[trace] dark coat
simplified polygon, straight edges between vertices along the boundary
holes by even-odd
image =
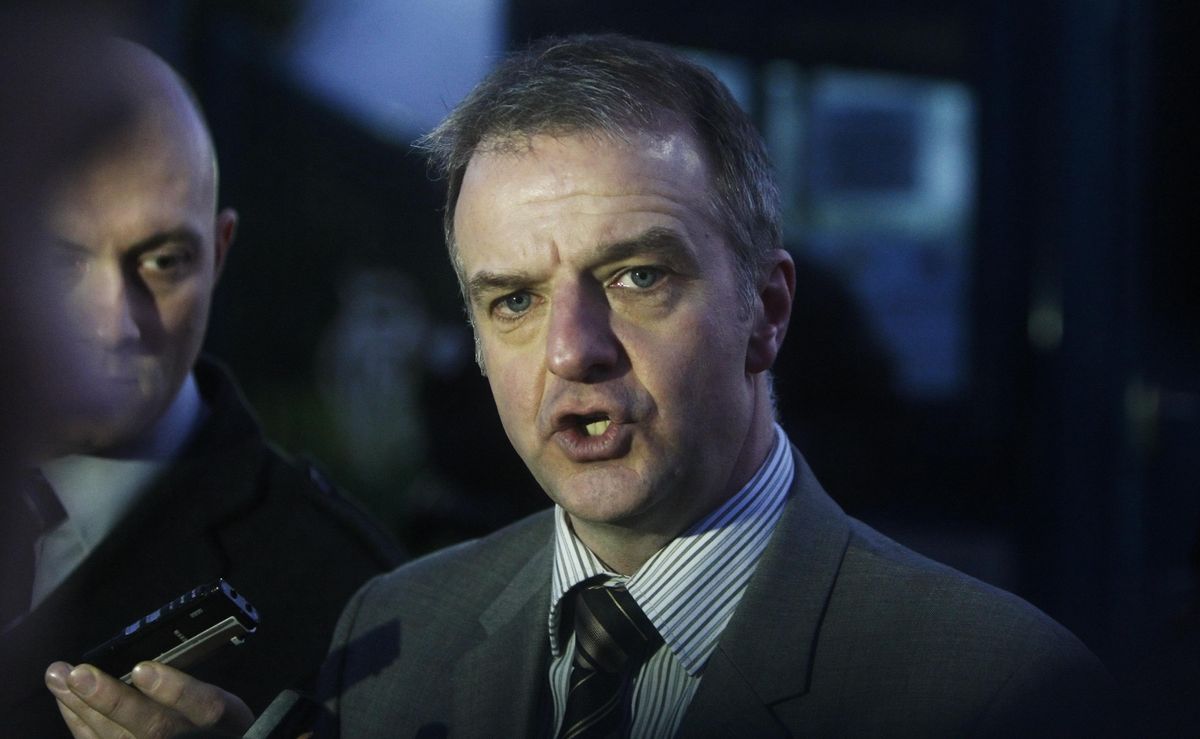
[[[319,667],[339,612],[352,593],[371,576],[390,569],[401,560],[398,545],[357,507],[344,498],[312,467],[289,460],[267,442],[231,379],[214,364],[203,360],[195,368],[199,389],[211,413],[183,453],[134,509],[64,583],[0,641],[0,737],[38,737],[70,736],[42,679],[45,668],[55,659],[75,663],[87,650],[118,633],[125,626],[199,584],[225,578],[258,609],[262,626],[242,646],[225,650],[191,673],[241,696],[257,713],[282,689],[312,680]]]

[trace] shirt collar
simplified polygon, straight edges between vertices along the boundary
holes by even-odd
[[[794,464],[785,432],[775,424],[775,442],[769,455],[749,482],[722,505],[657,552],[633,576],[625,577],[611,571],[573,534],[565,510],[555,506],[555,551],[548,622],[551,649],[556,659],[561,656],[559,624],[563,597],[577,584],[598,575],[608,576],[612,582],[623,582],[685,669],[694,676],[700,673],[741,596],[783,508],[794,474]]]
[[[64,507],[68,517],[59,527],[71,526],[87,549],[91,549],[108,534],[170,460],[178,455],[207,413],[193,377],[189,374],[170,406],[140,441],[119,457],[77,454],[57,458],[43,465],[41,469]]]

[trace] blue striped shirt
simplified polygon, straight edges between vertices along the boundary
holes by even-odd
[[[742,596],[762,552],[780,516],[794,473],[793,460],[784,430],[775,425],[775,444],[760,469],[738,493],[652,556],[634,575],[626,577],[610,571],[573,534],[564,511],[558,507],[555,516],[555,552],[548,624],[552,658],[549,676],[553,697],[556,731],[563,718],[574,647],[574,634],[560,649],[559,638],[561,600],[577,584],[598,575],[606,575],[611,583],[622,583],[664,638],[664,645],[643,665],[634,683],[632,738],[673,736],[698,686],[706,664]]]

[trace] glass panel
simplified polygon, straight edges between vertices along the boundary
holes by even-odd
[[[803,257],[811,258],[841,276],[866,313],[871,327],[892,356],[899,392],[914,400],[949,399],[962,391],[967,381],[967,320],[972,214],[975,197],[974,102],[968,89],[960,84],[870,73],[824,70],[806,76],[794,65],[781,63],[769,66],[765,77],[767,137],[779,167],[786,206],[786,236]]]

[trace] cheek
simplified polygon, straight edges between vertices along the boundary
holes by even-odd
[[[520,450],[523,446],[520,440],[533,433],[538,409],[538,395],[536,391],[538,385],[533,371],[521,371],[519,363],[506,364],[496,361],[497,357],[493,353],[485,355],[488,368],[488,379],[499,416],[511,443]]]
[[[732,401],[745,379],[745,340],[737,326],[729,322],[708,320],[702,315],[696,315],[659,330],[639,332],[626,338],[625,343],[631,354],[631,362],[642,384],[659,405],[673,408],[672,415],[692,418],[707,415],[708,410],[719,416],[724,413],[717,408]]]
[[[190,354],[198,348],[203,339],[207,324],[211,294],[201,285],[187,285],[167,296],[160,297],[155,301],[169,350],[176,353]]]

